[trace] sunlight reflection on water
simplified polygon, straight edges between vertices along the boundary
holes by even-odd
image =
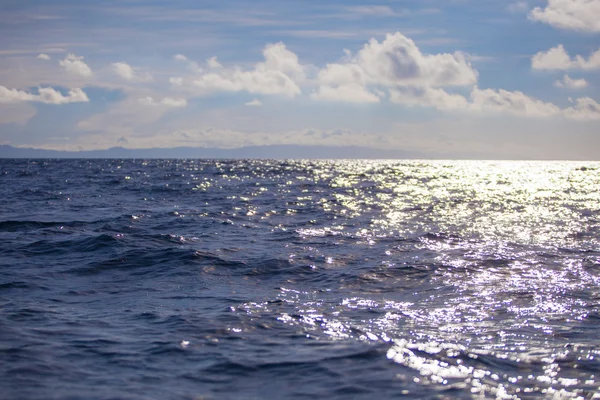
[[[299,328],[313,339],[380,341],[390,343],[387,359],[415,371],[414,383],[420,385],[440,385],[464,390],[474,396],[510,399],[535,394],[556,398],[587,398],[599,389],[595,374],[600,349],[585,336],[570,334],[593,313],[598,313],[598,291],[600,279],[596,269],[586,268],[582,259],[570,253],[569,248],[598,250],[598,222],[600,174],[581,171],[574,163],[498,162],[444,162],[420,163],[348,162],[335,164],[337,176],[331,178],[331,167],[312,169],[316,180],[329,178],[334,194],[319,201],[324,212],[335,216],[329,225],[296,230],[301,241],[329,238],[339,245],[346,242],[377,248],[383,260],[377,266],[367,259],[362,269],[349,255],[329,257],[324,249],[322,255],[326,260],[338,259],[337,268],[359,268],[358,278],[341,279],[337,293],[353,288],[366,292],[364,298],[352,297],[337,301],[330,294],[282,289],[279,296],[285,303],[278,319],[282,323]],[[417,275],[426,271],[427,285],[415,279],[415,293],[406,284],[407,276],[397,272],[403,268]],[[317,250],[309,247],[296,247],[294,257],[301,257]],[[254,315],[259,310],[248,305],[247,312]],[[397,241],[413,241],[409,247]],[[592,226],[596,233],[587,235]]]
[[[121,398],[140,389],[140,396],[168,398],[181,389],[181,398],[194,398],[194,393],[251,397],[336,398],[406,395],[410,398],[598,398],[600,363],[600,173],[600,163],[443,161],[52,160],[2,164],[9,173],[2,175],[0,205],[8,211],[0,224],[7,267],[3,271],[0,325],[15,329],[7,334],[12,359],[0,360],[20,380],[13,393],[18,393],[32,381],[48,392],[61,389],[55,371],[70,378],[64,397],[80,398],[89,388],[80,371],[92,370],[111,397]],[[40,329],[41,323],[53,327],[54,335]]]

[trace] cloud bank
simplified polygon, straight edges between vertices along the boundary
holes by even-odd
[[[530,12],[529,17],[532,20],[542,22],[550,25],[556,28],[589,32],[600,32],[600,0],[548,0],[546,7],[536,7]]]
[[[23,90],[13,89],[9,89],[3,86],[0,86],[0,103],[7,103],[30,102],[28,101],[39,102],[49,104],[61,104],[81,102],[88,102],[89,98],[83,90],[79,88],[74,88],[69,91],[66,96],[54,89],[49,87],[42,87],[38,88],[38,94],[31,93]]]

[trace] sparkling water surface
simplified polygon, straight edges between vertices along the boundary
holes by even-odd
[[[583,162],[153,160],[0,160],[0,399],[219,399],[390,398],[457,399],[598,398],[600,375],[600,163]]]

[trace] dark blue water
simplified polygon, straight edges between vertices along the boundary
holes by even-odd
[[[600,359],[600,163],[562,162],[455,162],[116,160],[0,160],[0,397],[4,399],[132,399],[393,398],[398,397],[444,399],[485,398],[599,398]]]

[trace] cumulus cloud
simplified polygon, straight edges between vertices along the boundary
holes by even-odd
[[[543,51],[537,53],[531,58],[532,69],[553,69],[564,70],[572,67],[572,61],[562,44],[543,52]]]
[[[477,82],[477,72],[473,69],[466,56],[460,53],[423,54],[412,40],[398,32],[394,34],[388,34],[382,42],[372,39],[353,57],[347,55],[345,62],[329,64],[319,72],[318,79],[319,87],[312,97],[316,99],[342,100],[349,94],[348,101],[357,101],[374,102],[379,100],[372,89],[379,86],[388,87],[421,87],[434,88],[438,87],[472,85]]]
[[[217,58],[215,55],[207,60],[207,64],[210,69],[217,69],[222,68],[222,66],[217,59]]]
[[[118,62],[111,64],[114,73],[121,78],[128,81],[147,81],[153,78],[147,73],[143,76],[136,73],[136,68],[131,67],[128,63]]]
[[[367,89],[367,76],[361,67],[354,63],[349,63],[345,64],[329,64],[319,71],[318,77],[319,87],[310,97],[316,100],[338,101],[356,103],[375,103],[380,101],[379,97]]]
[[[74,88],[69,91],[66,96],[54,89],[49,87],[38,87],[38,94],[36,94],[16,89],[9,89],[3,86],[0,86],[0,103],[13,103],[30,101],[46,103],[47,104],[60,104],[80,102],[88,102],[89,99],[84,91],[79,88]]]
[[[187,64],[187,69],[193,72],[198,72],[196,73],[202,72],[203,69],[201,68],[197,62],[191,60],[186,56],[182,54],[175,54],[173,57],[175,61],[181,62]]]
[[[546,117],[556,115],[560,113],[560,108],[551,103],[544,102],[526,95],[519,91],[508,91],[501,89],[497,90],[489,89],[482,90],[475,87],[470,96],[471,102],[470,106],[471,110],[480,111],[505,112],[517,115],[536,117]]]
[[[560,29],[577,30],[591,32],[600,32],[600,0],[548,0],[546,7],[536,7],[530,12],[529,17],[531,20],[543,22]]]
[[[321,85],[317,90],[317,91],[311,94],[311,98],[317,100],[337,101],[353,103],[375,103],[380,102],[380,98],[375,94],[369,91],[363,86],[357,83],[348,83],[336,86]]]
[[[319,71],[318,78],[319,86],[312,95],[312,99],[353,102],[379,102],[382,96],[380,89],[388,89],[390,102],[411,107],[415,106],[430,107],[445,111],[454,110],[475,113],[502,113],[528,117],[545,117],[565,115],[572,119],[575,113],[565,113],[555,104],[536,99],[518,91],[473,88],[468,96],[447,91],[447,87],[475,85],[477,81],[477,72],[473,69],[465,56],[460,53],[448,54],[423,54],[413,42],[400,33],[387,35],[381,43],[372,38],[354,57],[347,57],[344,62],[328,65]],[[586,60],[578,56],[572,61],[561,46],[545,55],[534,57],[536,66],[556,66],[567,67],[574,62],[582,68],[589,68],[595,64],[595,55]],[[578,86],[582,83],[569,82]]]
[[[262,50],[265,61],[257,64],[253,69],[245,71],[238,67],[230,68],[213,68],[211,72],[202,75],[194,81],[194,86],[205,92],[211,92],[226,91],[233,92],[246,91],[250,93],[265,94],[278,94],[293,97],[301,93],[298,83],[304,80],[304,67],[300,65],[296,54],[287,49],[283,43],[269,44]],[[209,66],[216,67],[217,59],[209,59]]]
[[[83,61],[84,57],[82,56],[76,56],[75,54],[69,53],[63,60],[59,60],[59,63],[67,72],[85,77],[89,77],[93,74],[91,68]]]
[[[412,40],[399,33],[388,34],[382,42],[372,39],[359,51],[356,57],[356,62],[366,74],[369,82],[391,85],[423,85],[434,86],[465,85],[474,84],[477,80],[477,73],[461,53],[448,54],[448,53],[429,55],[423,54]]]
[[[178,99],[167,97],[165,97],[160,100],[156,100],[150,96],[146,96],[138,99],[139,104],[147,106],[162,106],[170,108],[180,107],[184,107],[187,105],[187,101],[184,99]]]
[[[42,53],[37,56],[38,59],[46,60],[50,60],[51,58],[50,56],[44,53]]]
[[[447,110],[468,109],[469,105],[465,97],[458,94],[451,94],[442,89],[423,87],[406,87],[404,88],[394,89],[390,91],[390,100],[395,103],[411,106],[420,106],[433,107],[442,110]]]
[[[547,103],[530,97],[519,91],[512,91],[474,88],[471,92],[469,98],[456,94],[449,93],[442,88],[421,88],[410,87],[406,88],[390,90],[390,100],[395,103],[413,106],[420,106],[431,107],[441,110],[458,110],[481,113],[504,113],[529,117],[546,117],[560,114],[560,108],[551,103]]]
[[[555,81],[554,86],[562,88],[573,89],[580,89],[584,88],[588,86],[588,82],[584,79],[573,79],[567,75],[565,74],[563,78],[560,80]]]
[[[424,88],[412,88],[394,89],[390,91],[390,100],[395,103],[412,106],[422,106],[431,107],[441,110],[461,110],[465,112],[480,113],[510,114],[523,117],[545,118],[550,117],[563,117],[576,120],[593,120],[600,119],[600,104],[588,97],[576,99],[573,106],[563,109],[552,103],[533,98],[519,91],[514,91],[487,89],[481,89],[475,87],[468,98],[458,94],[447,93],[444,89]]]
[[[600,49],[590,55],[587,60],[583,56],[577,55],[572,59],[562,44],[557,46],[546,51],[539,52],[532,57],[532,68],[540,70],[559,70],[578,69],[589,70],[600,69]]]
[[[262,102],[261,101],[257,99],[253,99],[253,100],[244,104],[247,106],[255,107],[262,106]]]
[[[576,100],[574,105],[564,110],[564,113],[567,118],[578,120],[600,120],[600,104],[594,100],[588,97],[584,97]]]
[[[129,64],[125,63],[117,62],[119,63],[113,63],[112,66],[114,73],[120,77],[126,80],[131,80],[134,78],[135,74],[133,69]]]

